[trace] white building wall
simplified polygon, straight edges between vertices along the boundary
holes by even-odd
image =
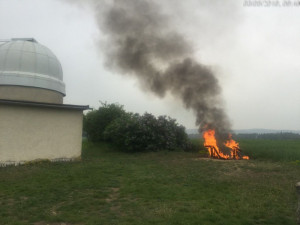
[[[83,117],[82,110],[72,109],[50,108],[29,106],[7,105],[0,105],[0,164],[21,163],[27,161],[47,159],[51,160],[62,159],[76,159],[81,156],[82,136],[82,121]]]
[[[60,93],[55,91],[44,89],[31,87],[13,86],[14,85],[8,86],[0,85],[0,99],[11,100],[23,101],[40,102],[47,103],[62,104],[63,102],[63,95]]]

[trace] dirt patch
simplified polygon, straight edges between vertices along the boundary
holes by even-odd
[[[58,209],[62,206],[63,206],[65,202],[61,202],[53,206],[50,210],[50,214],[54,216],[57,216],[59,213]]]
[[[111,192],[108,197],[109,198],[107,198],[104,200],[108,203],[110,203],[118,199],[119,195],[119,189],[121,188],[111,188]]]
[[[121,211],[121,206],[119,202],[118,203],[119,195],[120,195],[119,192],[120,188],[110,188],[111,192],[108,197],[104,200],[111,205],[110,207],[110,211],[111,211],[121,216],[125,216],[124,215]]]

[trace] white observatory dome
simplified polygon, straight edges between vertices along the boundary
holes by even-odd
[[[33,38],[15,38],[10,40],[0,42],[0,99],[19,100],[55,103],[62,103],[62,98],[66,95],[65,90],[65,85],[63,81],[63,74],[61,64],[53,53],[46,47],[40,44]]]
[[[18,39],[12,39],[0,44],[0,87],[16,86],[21,87],[45,89],[48,91],[54,91],[62,97],[65,96],[65,85],[63,81],[63,74],[61,64],[53,53],[46,47],[36,42],[36,40],[32,38],[23,38]]]

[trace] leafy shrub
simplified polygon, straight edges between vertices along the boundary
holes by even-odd
[[[125,116],[117,119],[110,124],[106,129],[104,133],[106,140],[116,144],[126,151],[156,151],[164,149],[165,150],[174,150],[180,148],[185,148],[187,145],[188,139],[183,126],[179,126],[175,120],[165,116],[161,116],[157,118],[152,115],[153,114],[146,113],[142,116],[135,114],[131,114],[129,113]]]
[[[103,133],[107,126],[116,119],[126,114],[126,113],[122,106],[118,104],[108,104],[104,103],[100,106],[98,110],[95,110],[88,113],[84,117],[84,126],[83,128],[87,135],[87,138],[92,141],[102,141],[104,140],[103,135]]]
[[[84,119],[84,130],[86,133],[89,140],[94,141],[104,141],[112,143],[120,147],[121,150],[128,151],[150,151],[167,150],[184,149],[188,147],[188,138],[184,127],[177,124],[176,120],[166,116],[160,116],[157,118],[150,113],[146,113],[142,115],[125,112],[122,106],[115,104],[103,104],[100,108],[87,114]]]

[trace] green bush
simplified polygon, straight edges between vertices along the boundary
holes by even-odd
[[[151,114],[147,113],[141,116],[138,114],[133,114],[127,113],[127,115],[119,118],[112,122],[106,129],[104,133],[105,139],[121,147],[122,150],[129,151],[147,151],[170,150],[174,150],[180,148],[185,148],[187,145],[188,139],[183,126],[179,126],[175,120],[165,116],[161,116],[157,118]]]
[[[84,123],[83,129],[85,133],[86,131],[87,137],[88,139],[92,141],[102,141],[104,140],[103,135],[104,131],[108,125],[116,119],[126,114],[126,113],[122,106],[118,104],[110,104],[104,103],[100,106],[98,110],[95,110],[88,113],[84,117]]]
[[[99,109],[89,112],[84,118],[84,132],[89,140],[94,142],[101,141],[105,141],[113,144],[119,146],[121,150],[128,151],[152,151],[165,150],[186,149],[190,147],[187,135],[185,132],[185,128],[177,123],[176,120],[166,116],[162,116],[156,117],[149,113],[146,113],[142,115],[125,112],[122,105],[114,104],[103,104]]]

